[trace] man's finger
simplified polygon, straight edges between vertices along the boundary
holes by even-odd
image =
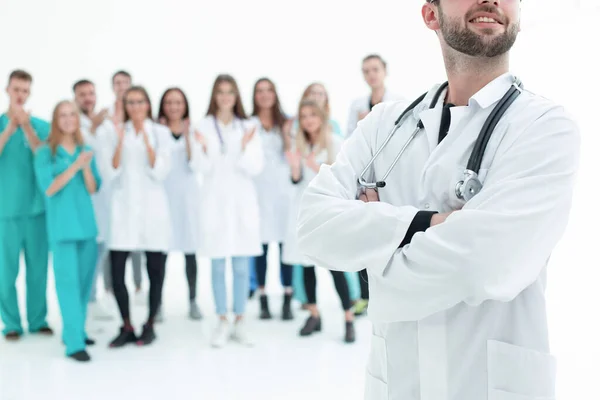
[[[369,202],[375,202],[379,201],[378,193],[376,190],[372,189],[367,189],[366,192],[366,197]]]

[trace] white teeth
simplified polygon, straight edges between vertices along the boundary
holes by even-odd
[[[481,22],[486,23],[495,23],[497,22],[495,19],[487,17],[479,17],[475,19],[474,18],[474,22],[479,23]]]

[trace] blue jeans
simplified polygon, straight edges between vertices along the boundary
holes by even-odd
[[[233,281],[233,300],[234,298],[233,310],[234,314],[240,316],[244,314],[248,296],[248,291],[250,275],[251,261],[250,257],[232,257]],[[227,293],[225,279],[225,269],[226,259],[212,259],[212,286],[217,315],[224,316],[227,314]]]

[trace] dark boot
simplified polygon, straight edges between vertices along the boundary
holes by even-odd
[[[292,294],[284,294],[284,300],[282,310],[282,320],[291,320],[294,318],[291,309]]]
[[[140,346],[150,345],[156,338],[156,336],[152,325],[147,324],[143,326],[143,331],[139,338],[138,337],[137,345]]]
[[[346,329],[344,341],[347,343],[351,343],[355,342],[356,338],[356,335],[354,325],[352,321],[346,321]]]
[[[119,335],[110,343],[109,347],[113,348],[117,348],[122,347],[129,343],[134,343],[138,340],[133,330],[128,330],[121,326]]]
[[[69,355],[69,357],[77,361],[82,362],[87,362],[91,360],[91,358],[88,353],[84,350],[74,353]]]
[[[267,320],[272,318],[272,316],[269,310],[268,301],[268,299],[266,295],[262,294],[260,297],[260,308],[261,306],[260,319],[263,320]]]
[[[301,330],[300,332],[300,336],[308,336],[315,332],[320,332],[321,330],[321,319],[320,317],[316,317],[310,316],[307,320],[304,326]]]

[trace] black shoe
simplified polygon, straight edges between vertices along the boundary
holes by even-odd
[[[88,338],[85,339],[85,344],[88,346],[92,346],[96,344],[95,340]]]
[[[82,362],[87,362],[91,360],[91,358],[88,353],[84,350],[80,351],[79,351],[68,356],[71,358],[72,358],[77,361]]]
[[[321,330],[321,319],[320,317],[316,317],[310,316],[307,320],[304,326],[301,330],[300,332],[300,336],[308,336],[315,332],[320,332]]]
[[[20,339],[21,335],[19,332],[15,331],[10,331],[12,332],[8,332],[5,336],[5,339],[8,341],[17,341]]]
[[[260,309],[261,307],[260,318],[262,320],[267,320],[272,318],[272,316],[269,310],[268,301],[268,299],[266,295],[262,294],[261,296],[260,294]]]
[[[39,334],[46,336],[53,336],[54,334],[53,330],[49,327],[44,327],[37,331],[38,335]]]
[[[291,309],[292,294],[284,294],[284,301],[282,309],[282,320],[291,320],[294,318]]]
[[[142,346],[151,344],[156,338],[156,336],[152,325],[147,325],[147,324],[143,326],[143,331],[139,338],[138,337],[137,344],[138,346]]]
[[[250,290],[249,292],[248,299],[252,299],[254,295],[255,291],[256,290]]]
[[[355,342],[356,338],[356,335],[354,325],[352,321],[346,321],[346,329],[344,341],[347,343],[351,343]]]
[[[122,327],[121,326],[119,335],[110,343],[109,347],[113,348],[117,348],[122,347],[129,343],[134,343],[138,340],[133,330],[129,331],[124,329],[126,328]]]

